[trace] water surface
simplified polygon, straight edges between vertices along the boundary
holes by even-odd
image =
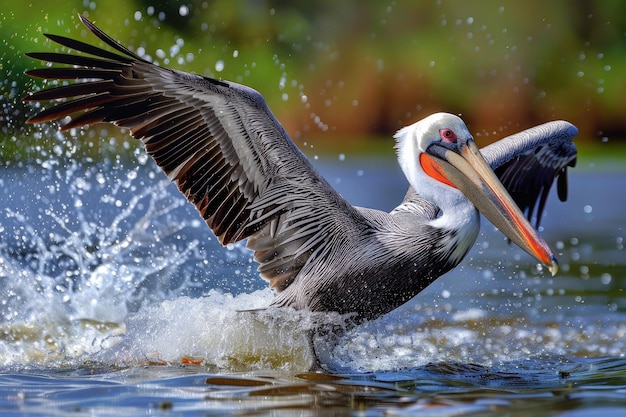
[[[585,415],[626,410],[626,365],[624,361],[626,324],[624,233],[626,171],[584,167],[571,171],[571,199],[563,204],[552,196],[544,217],[542,233],[558,254],[562,270],[555,278],[540,270],[529,256],[511,245],[485,220],[478,241],[464,262],[406,305],[377,320],[359,326],[340,336],[337,345],[321,345],[323,357],[333,375],[307,373],[311,358],[305,335],[313,317],[289,310],[239,311],[266,307],[274,295],[256,275],[256,265],[242,245],[221,248],[194,210],[141,154],[130,161],[114,159],[79,165],[55,157],[22,167],[3,168],[0,183],[3,208],[0,214],[0,289],[3,293],[0,315],[0,413],[117,415],[124,414],[183,415],[329,415]],[[391,210],[402,198],[407,185],[391,159],[348,157],[342,162],[326,157],[317,162],[325,176],[352,203]]]

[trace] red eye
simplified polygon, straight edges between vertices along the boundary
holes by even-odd
[[[457,141],[457,137],[455,133],[451,129],[447,128],[440,130],[440,136],[443,141],[453,143]]]

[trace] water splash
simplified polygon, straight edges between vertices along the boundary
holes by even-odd
[[[153,300],[159,300],[193,291],[202,285],[187,277],[180,279],[174,275],[192,258],[203,259],[205,254],[198,239],[191,237],[181,238],[185,229],[199,229],[205,227],[198,218],[181,218],[173,213],[186,204],[184,200],[162,191],[170,185],[165,179],[147,184],[138,172],[147,169],[139,165],[120,177],[105,178],[100,167],[68,163],[65,169],[59,169],[59,160],[46,159],[38,166],[3,172],[3,192],[9,194],[1,223],[2,237],[0,244],[0,289],[2,296],[0,331],[3,335],[0,344],[4,364],[43,362],[79,357],[110,345],[110,338],[123,333],[128,313]]]
[[[114,348],[94,357],[97,361],[121,365],[198,363],[210,369],[236,371],[255,369],[272,369],[295,370],[308,369],[313,360],[309,350],[306,331],[313,326],[312,314],[286,309],[266,308],[274,296],[271,290],[266,289],[236,296],[211,290],[205,297],[196,299],[183,297],[144,307],[127,321],[128,332],[124,341]]]
[[[240,244],[221,247],[194,209],[142,152],[135,152],[135,161],[104,157],[95,165],[87,158],[75,158],[77,150],[65,136],[37,131],[38,136],[52,138],[53,144],[36,148],[36,163],[4,169],[0,184],[0,192],[7,203],[0,215],[0,303],[0,367],[48,366],[79,367],[96,361],[110,367],[153,363],[179,363],[188,359],[223,369],[275,367],[307,369],[311,361],[306,334],[312,316],[291,311],[243,313],[239,311],[266,307],[274,296],[271,290],[253,291],[266,286],[254,270],[250,253]],[[69,135],[85,135],[81,130]]]

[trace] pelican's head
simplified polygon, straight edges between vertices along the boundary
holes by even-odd
[[[446,113],[435,113],[411,125],[405,127],[398,131],[395,136],[399,163],[412,186],[418,191],[424,188],[421,182],[434,180],[437,187],[439,182],[457,189],[445,176],[439,174],[429,157],[429,149],[436,152],[437,149],[455,149],[469,141],[473,142],[473,138],[466,125],[460,117]]]
[[[437,113],[402,129],[395,136],[399,163],[411,185],[419,194],[439,205],[449,215],[454,216],[455,206],[460,200],[469,201],[492,223],[511,240],[546,266],[554,275],[558,269],[556,259],[551,250],[524,216],[481,154],[464,122],[457,116],[445,113]]]

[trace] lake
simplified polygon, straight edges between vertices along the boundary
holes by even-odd
[[[477,243],[463,263],[405,305],[380,319],[350,329],[332,344],[322,344],[321,353],[331,373],[311,373],[306,333],[313,319],[310,314],[286,310],[241,311],[266,307],[273,297],[242,244],[222,249],[193,209],[140,152],[130,159],[111,158],[79,164],[57,155],[27,164],[2,168],[0,187],[3,205],[0,215],[0,367],[0,414],[53,415],[292,415],[565,416],[626,415],[626,257],[624,253],[626,171],[617,164],[607,167],[595,160],[570,171],[570,199],[564,204],[552,194],[544,216],[542,234],[559,258],[561,270],[554,278],[484,220]],[[391,210],[401,199],[408,185],[395,165],[391,145],[388,158],[355,156],[318,158],[315,162],[327,179],[352,203]]]

